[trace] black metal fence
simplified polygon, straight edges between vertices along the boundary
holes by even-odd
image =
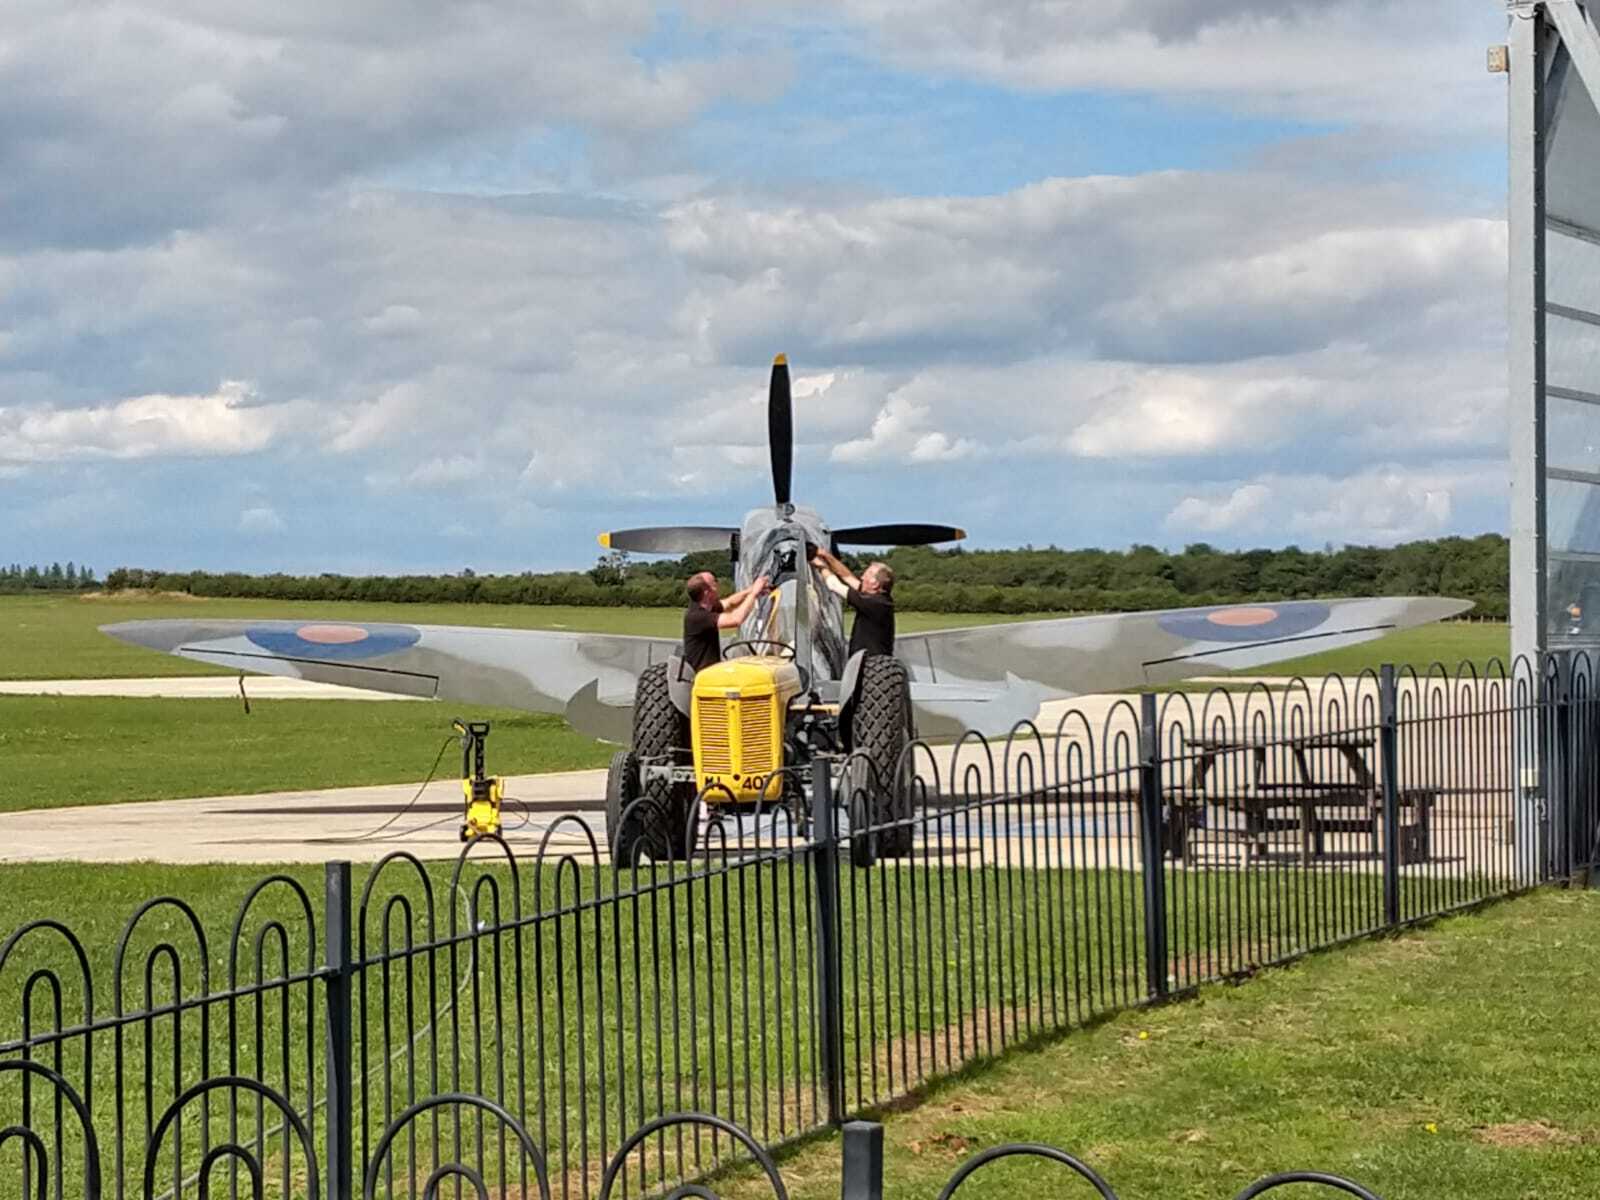
[[[1027,724],[1003,741],[911,746],[896,775],[894,821],[871,823],[862,792],[837,796],[820,771],[805,811],[701,818],[691,862],[609,864],[594,830],[575,815],[551,820],[530,856],[495,838],[472,842],[452,864],[392,852],[358,875],[346,861],[262,878],[237,904],[213,895],[139,903],[115,937],[34,920],[0,942],[0,1171],[25,1197],[362,1196],[650,1194],[844,1121],[972,1062],[1121,1009],[1574,874],[1594,862],[1599,722],[1588,660],[1554,657],[1536,670],[1399,673],[1119,700],[1102,711],[1069,710],[1048,732]]]

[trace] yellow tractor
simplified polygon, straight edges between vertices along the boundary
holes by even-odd
[[[911,825],[882,826],[910,818],[909,790],[896,785],[913,729],[908,675],[902,663],[890,656],[859,654],[851,658],[840,680],[810,680],[788,644],[745,639],[728,645],[725,660],[694,673],[676,656],[643,672],[636,687],[632,745],[613,756],[606,787],[608,833],[613,859],[630,865],[640,858],[685,859],[696,853],[701,808],[712,816],[787,813],[789,829],[798,834],[809,829],[808,785],[817,770],[830,770],[839,801],[850,808],[850,823],[856,830],[877,826],[869,842],[859,835],[851,840],[858,863],[910,852]]]
[[[784,765],[784,743],[789,706],[802,693],[800,672],[792,661],[779,655],[763,653],[722,661],[699,672],[693,681],[691,705],[692,745],[695,782],[700,789],[713,789],[733,801],[750,803],[771,800],[776,774]]]

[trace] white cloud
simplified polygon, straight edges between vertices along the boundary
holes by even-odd
[[[916,404],[904,391],[892,392],[873,421],[867,436],[844,442],[834,447],[830,457],[834,463],[857,464],[888,460],[910,463],[930,463],[947,462],[969,457],[977,448],[976,443],[966,438],[953,438],[941,431],[927,428],[930,413],[927,406]]]
[[[765,491],[767,362],[786,349],[794,368],[798,487],[816,497],[831,464],[857,473],[916,463],[927,477],[960,460],[1173,461],[1184,478],[1209,479],[1217,454],[1255,462],[1332,455],[1497,453],[1503,444],[1501,228],[1491,222],[1427,216],[1385,188],[1311,186],[1274,175],[1165,174],[1047,181],[993,197],[758,204],[728,196],[654,213],[605,201],[421,197],[382,192],[329,198],[248,229],[183,236],[159,247],[0,256],[0,272],[24,283],[0,307],[32,361],[86,363],[82,369],[10,374],[0,358],[0,396],[30,397],[0,417],[0,460],[57,455],[233,454],[270,445],[303,456],[336,455],[376,489],[451,487],[500,507],[508,487],[544,506]],[[176,401],[153,437],[98,397],[129,378],[170,400],[169,380],[213,377],[219,362],[249,364],[271,406],[243,394]],[[51,417],[19,455],[21,413]]]
[[[1314,473],[1296,475],[1268,474],[1248,482],[1184,496],[1166,516],[1167,527],[1177,533],[1229,534],[1242,537],[1387,544],[1447,533],[1458,501],[1504,489],[1505,467],[1491,464],[1448,463],[1432,467],[1385,465],[1341,476]]]
[[[1246,428],[1257,449],[1279,443],[1283,424],[1311,390],[1305,381],[1292,378],[1244,379],[1218,371],[1209,376],[1198,373],[1156,370],[1133,373],[1125,382],[1098,397],[1094,411],[1065,438],[1071,454],[1084,458],[1179,457],[1214,453],[1239,440]]]
[[[419,309],[410,304],[391,304],[366,319],[365,328],[374,333],[399,336],[413,334],[422,329],[422,315]]]
[[[272,506],[262,505],[243,510],[240,514],[238,528],[240,532],[251,534],[273,534],[285,532],[287,525],[280,515]]]
[[[431,488],[447,487],[474,479],[481,472],[481,463],[464,455],[453,455],[446,458],[435,458],[427,460],[411,470],[407,477],[408,484],[418,487]]]
[[[1180,530],[1193,530],[1209,533],[1231,531],[1255,520],[1262,512],[1271,496],[1271,491],[1265,484],[1244,484],[1223,495],[1211,497],[1187,496],[1167,515],[1167,526]]]
[[[771,46],[757,53],[735,46],[705,60],[647,58],[636,51],[657,29],[658,13],[650,0],[597,0],[578,6],[487,0],[471,4],[438,4],[415,0],[280,0],[264,6],[169,0],[66,6],[47,0],[10,0],[0,8],[0,90],[8,99],[0,120],[0,208],[29,219],[7,221],[0,240],[11,244],[114,245],[157,240],[171,231],[270,211],[287,201],[405,165],[474,140],[515,148],[542,130],[573,123],[598,143],[620,147],[605,158],[618,165],[645,155],[652,137],[687,121],[719,98],[770,98],[789,81],[785,55]],[[84,86],[61,87],[63,79],[84,79]]]
[[[1280,116],[1426,129],[1439,133],[1498,130],[1503,124],[1504,92],[1481,72],[1483,46],[1504,39],[1504,6],[1492,0],[1258,0],[1044,0],[840,0],[843,13],[861,25],[889,58],[907,69],[948,73],[1031,90],[1151,92],[1214,100]]]
[[[249,384],[229,380],[211,395],[143,395],[108,405],[78,408],[42,406],[0,407],[0,461],[36,463],[92,459],[133,459],[182,456],[228,457],[263,451],[274,440],[282,414],[281,408],[251,405],[254,395]]]
[[[775,344],[788,346],[796,362],[904,364],[934,360],[1016,359],[1071,346],[1089,355],[1160,361],[1220,360],[1310,348],[1343,338],[1416,339],[1498,309],[1504,268],[1504,229],[1498,222],[1423,214],[1390,188],[1363,185],[1317,186],[1273,173],[1166,172],[1132,177],[1051,179],[996,196],[895,199],[853,204],[756,208],[727,199],[703,199],[668,211],[667,242],[692,274],[682,310],[703,359],[760,360]]]
[[[380,469],[367,473],[365,480],[368,486],[378,492],[453,489],[480,479],[486,473],[482,458],[460,454],[444,456],[426,458],[412,466],[400,470]]]

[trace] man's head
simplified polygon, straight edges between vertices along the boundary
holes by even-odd
[[[887,596],[891,594],[894,583],[894,572],[885,562],[877,561],[870,564],[861,575],[861,591],[865,594],[881,594]]]
[[[687,582],[686,588],[689,599],[692,603],[704,608],[714,607],[719,601],[718,583],[714,574],[708,571],[691,576]]]

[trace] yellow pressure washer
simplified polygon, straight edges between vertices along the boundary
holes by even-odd
[[[457,718],[451,725],[460,736],[462,751],[462,786],[465,803],[464,821],[460,828],[460,837],[463,842],[480,835],[498,835],[501,831],[502,779],[485,775],[485,743],[491,727],[490,722],[465,722]]]

